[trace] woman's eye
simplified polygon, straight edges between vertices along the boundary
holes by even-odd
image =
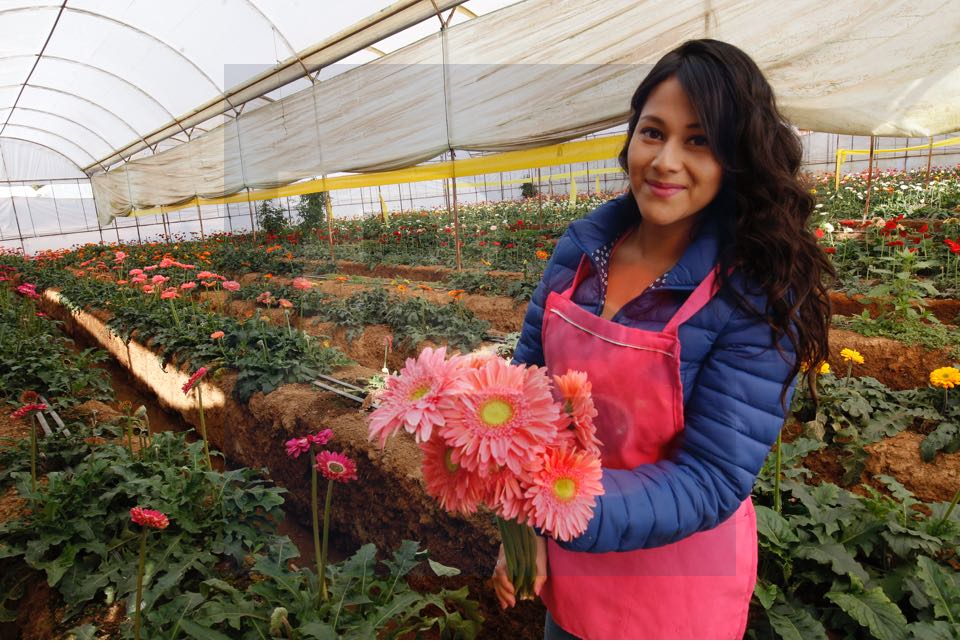
[[[639,133],[643,136],[647,137],[656,138],[657,136],[661,136],[661,132],[654,128],[649,127],[645,127],[640,129]]]
[[[694,136],[689,139],[694,145],[699,146],[707,146],[708,142],[705,136],[700,135]]]

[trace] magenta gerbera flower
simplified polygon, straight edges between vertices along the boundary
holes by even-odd
[[[169,524],[169,519],[165,514],[159,511],[140,507],[131,508],[130,512],[131,520],[135,523],[144,527],[159,529],[165,529]]]
[[[596,429],[593,420],[598,414],[591,396],[592,386],[585,372],[570,370],[565,375],[553,377],[563,405],[564,414],[561,419],[558,435],[563,443],[599,454],[601,442],[596,436]]]
[[[438,501],[443,509],[449,512],[467,514],[474,513],[483,499],[487,483],[475,472],[467,470],[452,460],[454,452],[441,438],[435,438],[418,445],[423,453],[422,471],[427,493]]]
[[[186,395],[194,388],[205,375],[208,370],[206,367],[200,367],[195,373],[191,375],[187,383],[182,386],[182,392]]]
[[[402,427],[408,432],[413,433],[418,442],[429,441],[434,429],[444,426],[445,418],[439,408],[440,400],[449,388],[456,376],[458,369],[452,361],[445,360],[446,347],[434,349],[428,347],[421,352],[417,359],[408,358],[404,367],[397,376],[387,378],[386,386],[379,398],[380,405],[370,416],[369,439],[378,438],[381,447],[385,446],[386,439]]]
[[[331,480],[345,483],[357,479],[356,468],[354,461],[342,453],[325,450],[316,455],[316,469],[325,477]]]
[[[511,365],[501,359],[494,359],[479,368],[464,370],[451,386],[450,392],[443,397],[440,408],[447,420],[441,433],[447,444],[459,450],[459,462],[469,469],[479,470],[484,476],[491,465],[506,466],[515,474],[522,474],[524,463],[540,454],[556,437],[556,424],[560,416],[558,405],[554,401],[545,369],[534,366],[528,367]]]
[[[602,470],[599,458],[590,452],[565,448],[548,450],[543,456],[541,469],[530,474],[530,485],[525,492],[525,497],[529,502],[530,523],[560,540],[569,541],[584,532],[593,514],[596,498],[604,493],[601,482]]]
[[[299,438],[293,438],[285,442],[286,452],[288,456],[295,459],[305,452],[309,451],[311,443],[307,437],[303,437]]]
[[[315,434],[309,435],[305,438],[313,445],[320,446],[327,444],[333,437],[333,432],[329,429],[325,429]]]

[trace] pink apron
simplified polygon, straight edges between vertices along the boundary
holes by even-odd
[[[691,639],[743,638],[749,605],[756,578],[757,534],[754,508],[749,496],[732,516],[715,528],[660,547],[598,554],[567,551],[548,539],[549,578],[540,595],[558,624],[580,638]],[[551,374],[562,374],[569,369],[585,371],[592,383],[593,397],[599,414],[596,420],[604,468],[629,469],[670,457],[684,426],[678,328],[710,301],[716,273],[712,270],[660,332],[640,330],[606,320],[580,308],[570,298],[591,265],[584,256],[571,287],[562,294],[551,293],[546,302],[542,330],[545,363]]]

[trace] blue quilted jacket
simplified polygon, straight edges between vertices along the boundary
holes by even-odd
[[[750,493],[756,477],[782,425],[785,411],[779,400],[782,386],[794,364],[795,354],[788,339],[781,340],[782,354],[775,348],[768,325],[761,317],[738,306],[729,292],[722,291],[679,329],[685,427],[680,446],[673,458],[627,470],[603,469],[604,494],[599,500],[585,534],[561,546],[574,551],[598,552],[623,551],[661,546],[714,527],[729,517]],[[640,213],[629,191],[595,209],[587,216],[571,223],[557,245],[528,307],[513,362],[544,365],[540,328],[549,291],[563,292],[571,285],[581,257],[586,254],[594,263],[595,276],[615,240],[639,220]],[[706,222],[658,288],[648,290],[626,306],[611,320],[641,330],[659,331],[715,265],[719,250],[716,222]],[[572,301],[594,314],[601,313],[601,283],[596,276],[578,286]],[[750,288],[737,270],[729,281],[758,310],[766,309],[766,296],[756,288]],[[789,407],[793,382],[785,399]]]

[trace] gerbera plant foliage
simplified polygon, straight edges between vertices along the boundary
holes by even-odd
[[[370,416],[369,437],[384,446],[389,437],[401,429],[414,435],[423,455],[422,470],[426,490],[448,512],[470,514],[485,506],[497,514],[511,578],[520,595],[531,596],[534,577],[534,527],[559,540],[570,540],[583,533],[592,516],[597,496],[604,494],[601,483],[600,444],[593,421],[597,413],[592,401],[590,384],[583,372],[570,371],[550,379],[544,367],[512,365],[495,355],[472,354],[447,357],[445,349],[426,348],[417,359],[410,358],[398,375],[389,377],[378,398],[380,405]]]

